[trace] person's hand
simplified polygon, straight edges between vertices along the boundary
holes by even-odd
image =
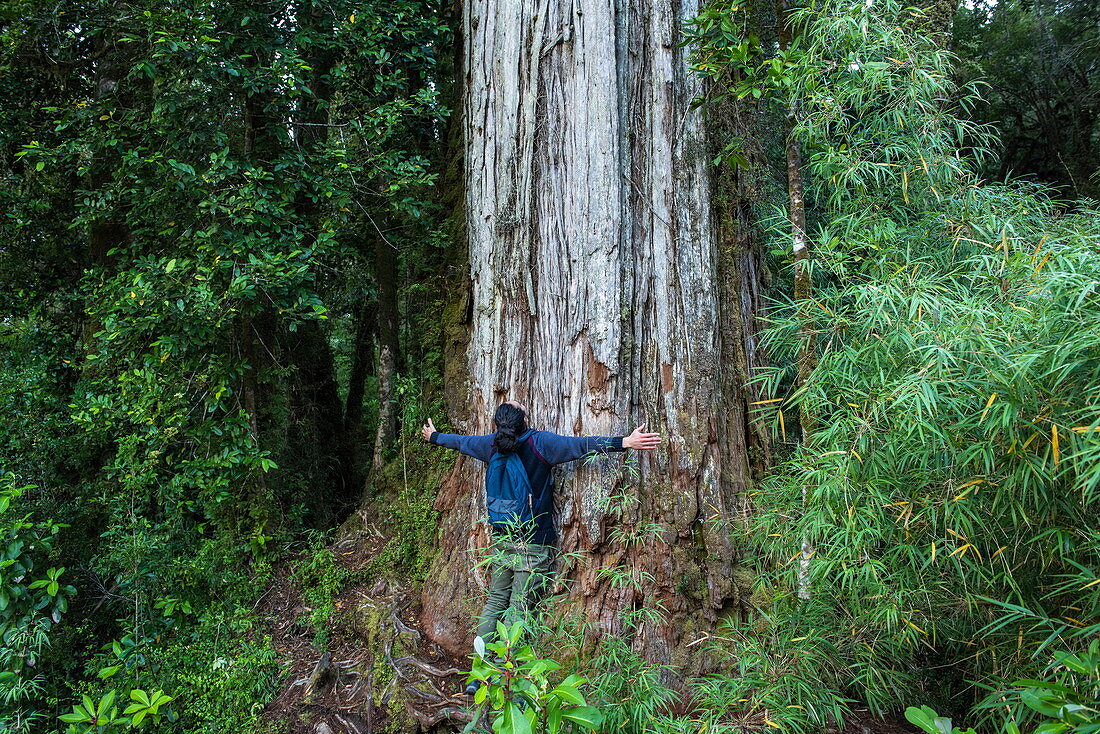
[[[424,441],[430,441],[431,434],[437,431],[432,420],[428,419],[427,423],[424,424],[421,430],[421,434]]]
[[[630,448],[642,450],[651,450],[656,448],[661,442],[661,437],[659,433],[646,433],[642,430],[647,426],[644,423],[639,426],[628,436],[624,437],[622,444],[624,448]]]

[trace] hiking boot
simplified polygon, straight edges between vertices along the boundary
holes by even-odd
[[[471,696],[477,693],[477,692],[483,684],[483,681],[479,680],[474,680],[468,683],[465,689],[465,694]]]

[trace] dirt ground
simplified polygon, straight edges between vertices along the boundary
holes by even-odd
[[[301,734],[452,731],[449,721],[457,716],[466,725],[460,709],[466,704],[464,670],[469,661],[451,658],[421,634],[418,598],[405,584],[383,579],[372,580],[369,586],[352,583],[336,598],[324,651],[315,646],[316,631],[308,624],[309,609],[293,579],[293,563],[276,571],[276,579],[256,604],[262,633],[269,634],[282,663],[288,668],[279,694],[265,707],[264,719],[285,734]],[[379,530],[369,527],[350,538],[336,543],[331,549],[337,563],[355,575],[379,552],[387,539]]]
[[[418,597],[407,587],[391,580],[371,580],[370,585],[351,584],[336,600],[325,651],[319,651],[314,644],[316,633],[307,623],[310,610],[293,580],[294,562],[278,570],[274,581],[257,603],[261,632],[270,636],[286,672],[280,692],[265,708],[264,718],[275,731],[287,734],[380,734],[388,732],[440,734],[459,731],[470,720],[464,709],[472,704],[463,693],[467,661],[448,656],[421,633]],[[387,542],[384,534],[370,526],[353,537],[336,543],[331,549],[338,564],[353,572],[365,567]],[[881,720],[858,710],[850,720],[829,734],[919,734],[905,719]],[[773,731],[761,715],[740,721],[746,731]]]

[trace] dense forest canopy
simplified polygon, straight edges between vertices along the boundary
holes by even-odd
[[[955,50],[960,56],[958,74],[988,84],[981,94],[985,103],[974,110],[974,118],[993,126],[997,130],[996,156],[990,160],[984,172],[1000,180],[1009,175],[1029,178],[1057,188],[1062,196],[1073,198],[1081,196],[1097,197],[1097,120],[1100,113],[1100,37],[1095,20],[1100,12],[1097,2],[1052,3],[1041,1],[1031,2],[963,3],[955,22]]]
[[[1100,725],[1100,291],[1100,6],[1093,0],[902,4],[896,0],[587,4],[512,0],[210,3],[0,2],[0,380],[0,731],[179,732],[558,731],[657,732],[898,727],[903,715],[928,734],[953,734],[947,717],[991,731],[1088,734]],[[509,397],[529,405],[534,427],[569,434],[623,435],[644,421],[668,439],[655,453],[587,459],[557,478],[558,575],[543,611],[470,660],[488,547],[479,468],[420,440],[425,419],[452,433],[491,433],[491,409]],[[489,682],[476,699],[460,695],[471,667]]]

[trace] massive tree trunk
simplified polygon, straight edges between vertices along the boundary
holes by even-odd
[[[744,262],[738,253],[721,255],[712,203],[714,184],[702,112],[689,110],[701,84],[686,69],[679,28],[696,10],[695,3],[472,0],[465,5],[465,182],[472,299],[464,386],[466,409],[450,416],[464,433],[489,433],[491,411],[502,399],[515,398],[529,406],[533,427],[571,434],[622,434],[643,421],[668,437],[660,450],[640,458],[640,480],[625,480],[613,470],[618,459],[565,472],[557,484],[562,552],[583,551],[584,561],[566,566],[568,596],[597,628],[611,634],[629,634],[635,647],[650,659],[686,671],[700,668],[688,645],[706,635],[719,617],[740,609],[734,519],[742,509],[749,474],[747,409],[743,393],[746,335],[744,305],[755,302],[755,277],[729,277],[722,265]],[[440,493],[441,550],[424,593],[424,617],[429,635],[455,652],[466,650],[485,579],[473,566],[485,544],[480,466],[462,460]],[[623,614],[644,607],[661,612],[632,629],[624,625]],[[627,568],[637,584],[614,584],[601,569]],[[620,534],[656,525],[660,533],[624,544]],[[629,497],[612,510],[604,500],[621,490]]]

